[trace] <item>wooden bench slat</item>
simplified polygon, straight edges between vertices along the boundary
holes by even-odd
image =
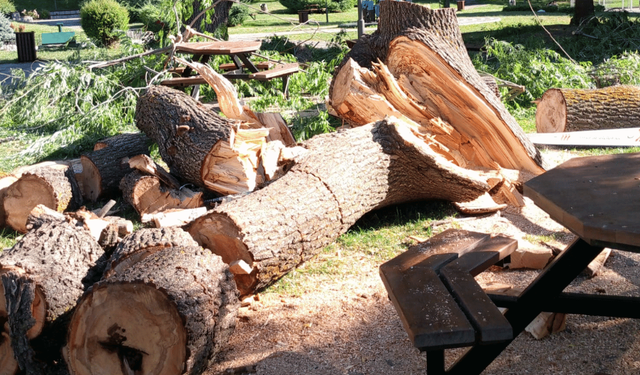
[[[411,247],[405,252],[388,261],[386,264],[393,264],[399,266],[405,269],[421,262],[434,254],[441,253],[453,253],[462,254],[472,250],[477,247],[479,243],[491,237],[487,234],[461,230],[449,229],[424,242]]]
[[[262,80],[267,80],[288,75],[295,73],[301,70],[298,63],[290,63],[279,66],[276,66],[275,68],[251,74],[250,77],[251,79]]]
[[[436,269],[457,258],[457,254],[437,254],[414,266],[404,270],[398,266],[390,265],[381,267],[381,276],[403,325],[415,347],[427,350],[469,346],[475,342],[475,330],[437,274]]]
[[[173,87],[185,87],[204,84],[207,82],[203,77],[199,76],[194,76],[192,77],[182,77],[169,79],[161,81],[161,85]]]
[[[477,269],[481,268],[485,269],[499,259],[499,252],[473,252],[464,255],[457,260],[448,264],[440,270],[440,276],[445,284],[473,325],[477,332],[479,342],[484,343],[495,343],[507,341],[513,339],[513,331],[511,325],[491,300],[484,292],[471,274],[470,269]]]
[[[266,61],[262,62],[260,62],[253,64],[259,69],[268,69],[275,65],[275,63],[270,61]],[[227,71],[237,69],[237,67],[235,63],[225,63],[219,65],[219,69]],[[245,67],[244,63],[243,65],[242,63],[241,67]]]

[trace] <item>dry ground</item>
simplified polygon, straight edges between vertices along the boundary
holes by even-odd
[[[237,328],[222,359],[206,374],[233,373],[237,374],[250,373],[275,375],[296,374],[425,374],[426,357],[412,346],[387,295],[378,273],[379,264],[362,255],[354,256],[342,254],[338,248],[335,253],[324,253],[304,267],[319,267],[321,263],[344,257],[354,271],[343,274],[309,275],[297,290],[279,293],[277,288],[261,293],[241,309]],[[526,332],[520,335],[483,374],[489,375],[526,374],[578,374],[605,375],[640,374],[640,322],[629,319],[615,319],[569,315],[566,330],[538,341]],[[519,239],[519,247],[546,245],[561,248],[575,238],[529,201],[522,210],[510,209],[492,217],[469,221],[457,220],[434,229],[434,234],[450,227],[509,235]],[[570,290],[599,293],[638,295],[640,255],[614,251],[604,270],[593,279],[579,278],[570,286]],[[537,275],[537,271],[504,269],[484,273],[477,277],[483,282],[495,281],[523,287]],[[554,151],[547,155],[557,162],[570,158],[571,153]],[[447,357],[451,362],[459,351]]]

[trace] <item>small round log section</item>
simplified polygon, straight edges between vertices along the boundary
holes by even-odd
[[[183,180],[204,188],[203,175],[208,172],[207,158],[212,148],[220,141],[230,142],[233,127],[236,122],[225,119],[206,109],[194,99],[180,91],[160,86],[152,86],[147,91],[138,101],[136,109],[136,125],[150,138],[158,144],[160,154],[169,167],[172,174],[179,176]]]
[[[106,268],[104,278],[112,276],[122,270],[127,268],[140,261],[146,257],[162,249],[170,247],[188,247],[199,246],[193,239],[190,234],[179,228],[175,227],[167,228],[143,228],[129,235],[122,240],[114,251]]]
[[[227,341],[234,328],[238,305],[237,293],[231,274],[219,257],[198,246],[164,248],[97,284],[82,298],[71,320],[67,345],[63,351],[71,375],[108,374],[141,374],[150,375],[199,374],[204,371]]]
[[[425,145],[422,138],[414,133],[411,125],[396,119],[389,119],[373,125],[367,125],[342,132],[319,135],[305,143],[308,153],[287,174],[261,190],[221,205],[210,213],[193,221],[188,230],[196,241],[221,256],[224,261],[231,265],[241,295],[247,295],[267,286],[319,252],[321,248],[337,238],[368,211],[394,204],[425,199],[442,199],[456,202],[474,200],[491,189],[487,176],[452,165]],[[232,267],[240,262],[248,267]]]
[[[56,211],[60,212],[77,207],[81,199],[77,185],[71,169],[63,170],[55,168],[39,168],[25,173],[6,190],[3,202],[6,224],[17,231],[24,233],[27,231],[26,222],[30,212],[37,204],[42,204]]]
[[[123,194],[124,199],[141,215],[168,210],[168,209],[179,208],[187,209],[199,207],[203,205],[202,193],[186,189],[179,190],[170,188],[161,183],[160,179],[155,176],[146,175],[138,171],[134,171],[126,176],[120,181],[120,188]]]
[[[133,171],[128,164],[128,158],[142,154],[148,154],[148,143],[151,141],[143,134],[137,134],[133,133],[113,137],[96,144],[93,151],[85,154],[81,156],[82,171],[81,175],[82,185],[82,194],[85,199],[95,202],[99,198],[118,190],[120,181],[124,176]]]
[[[14,176],[5,176],[0,179],[0,228],[5,227],[5,216],[4,207],[2,203],[6,192],[11,184],[13,184],[18,178]]]
[[[537,105],[536,116],[536,128],[538,133],[549,133],[604,129],[627,128],[640,126],[638,120],[640,116],[640,87],[634,86],[613,86],[600,89],[550,89],[545,92]]]
[[[0,306],[0,318],[3,322],[1,347],[0,352],[4,353],[0,363],[11,363],[11,359],[4,357],[12,352],[18,364],[29,374],[41,373],[48,364],[45,359],[55,355],[63,345],[64,336],[59,336],[46,349],[48,353],[42,353],[32,347],[33,339],[57,328],[65,319],[87,287],[97,281],[104,269],[104,251],[87,231],[65,222],[45,223],[28,233],[10,250],[0,254],[0,272],[2,296]]]

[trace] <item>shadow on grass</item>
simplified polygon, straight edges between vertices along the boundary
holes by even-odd
[[[422,201],[406,203],[383,208],[367,213],[354,224],[348,231],[361,231],[374,230],[391,226],[402,225],[420,220],[440,220],[458,213],[450,202],[433,200],[431,201]]]

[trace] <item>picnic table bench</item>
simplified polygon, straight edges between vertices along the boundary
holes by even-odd
[[[75,36],[75,32],[71,31],[72,32],[63,32],[62,29],[63,23],[57,23],[58,28],[58,32],[50,33],[41,33],[41,42],[43,46],[60,45],[65,44],[71,40]]]
[[[179,44],[176,48],[176,52],[193,53],[193,60],[204,64],[214,55],[229,55],[234,62],[220,65],[220,69],[226,71],[223,76],[229,79],[268,81],[277,78],[281,78],[283,82],[283,93],[288,97],[288,88],[289,76],[300,71],[298,63],[276,64],[271,62],[253,63],[250,58],[252,54],[258,51],[261,45],[260,41],[221,41],[217,42],[203,42]],[[160,83],[166,86],[181,88],[192,86],[196,87],[207,82],[201,77],[191,75],[193,69],[187,67],[174,71],[182,77],[179,77],[165,80]]]
[[[512,253],[517,247],[517,241],[510,238],[460,230],[451,229],[433,237],[425,243],[413,248],[380,266],[381,277],[391,299],[414,346],[427,353],[427,373],[431,375],[438,374],[445,374],[444,353],[445,349],[505,342],[513,339],[513,331],[511,325],[474,279],[475,276]]]

